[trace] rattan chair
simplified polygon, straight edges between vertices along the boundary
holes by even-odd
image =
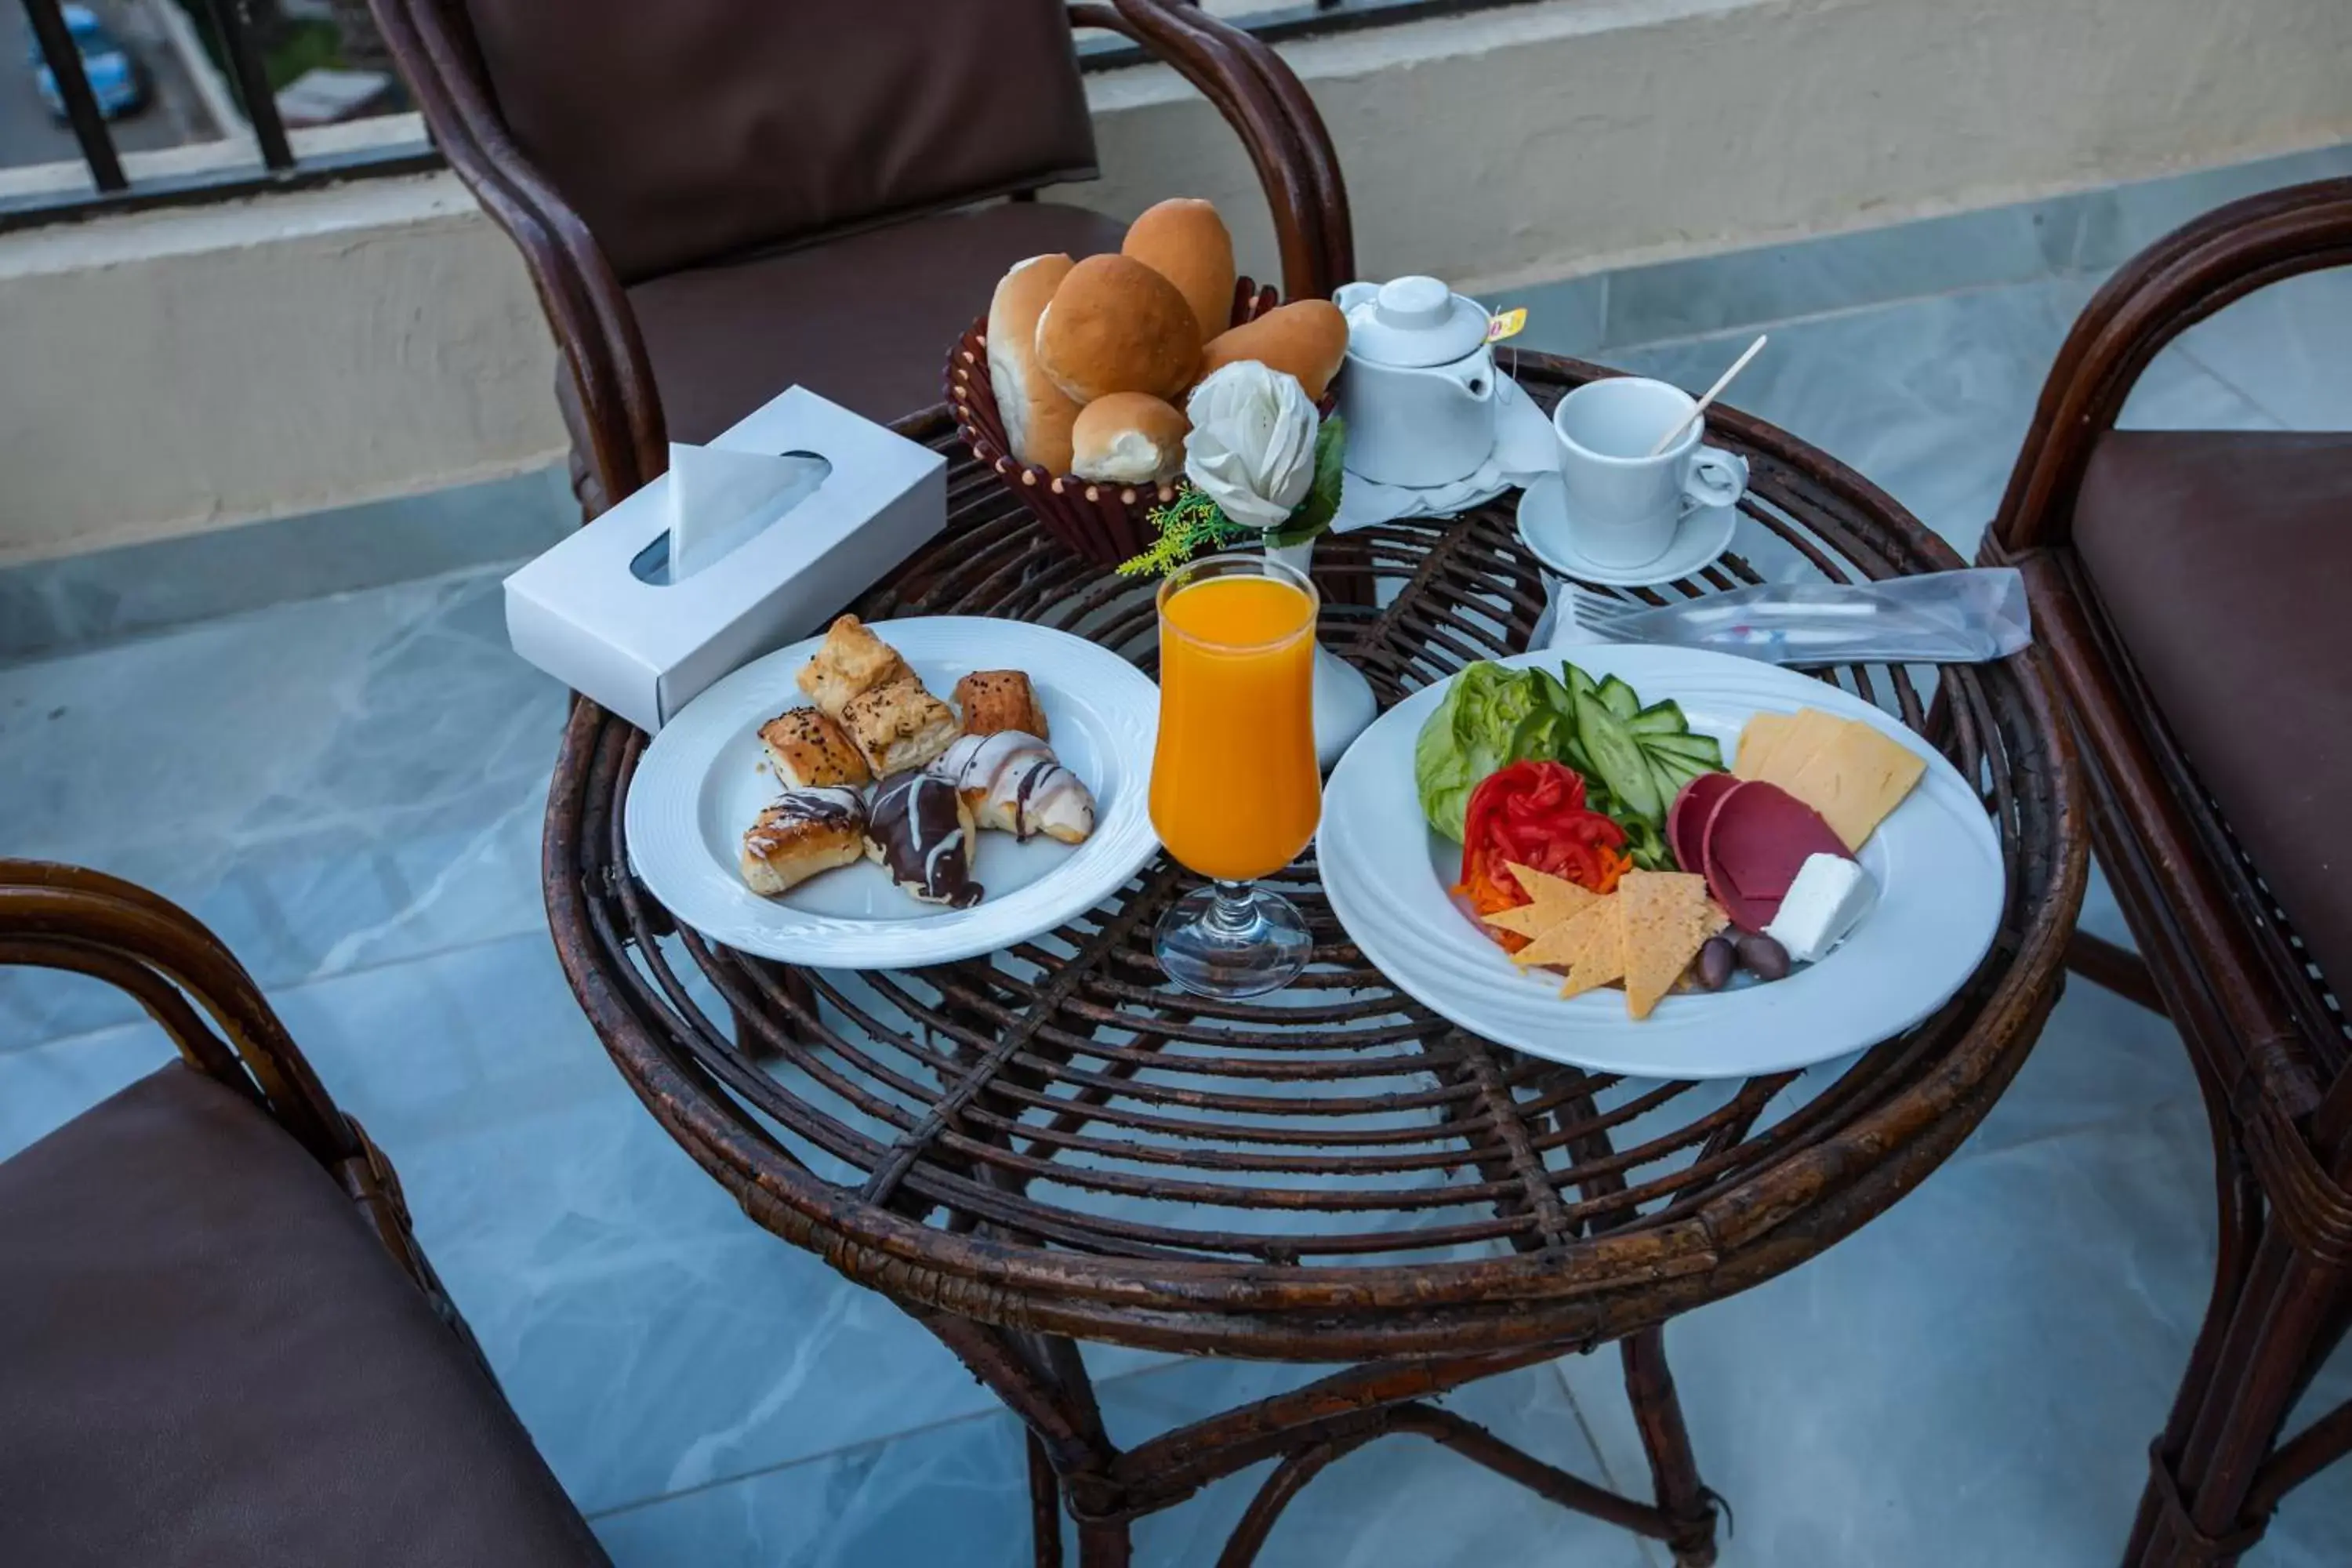
[[[2037,622],[2083,740],[2096,847],[2142,956],[2078,936],[2072,961],[2079,971],[2166,1012],[2183,1036],[2207,1104],[2215,1153],[2221,1247],[2210,1306],[2167,1426],[2151,1447],[2151,1476],[2126,1554],[2140,1567],[2231,1563],[2259,1537],[2284,1495],[2352,1447],[2352,1404],[2282,1439],[2285,1419],[2352,1316],[2352,1078],[2336,984],[2352,975],[2352,627],[2341,590],[2352,573],[2352,435],[2116,431],[2114,422],[2143,370],[2181,331],[2237,299],[2291,276],[2352,262],[2352,179],[2282,190],[2227,205],[2161,240],[2121,269],[2082,314],[2053,370],[1983,554],[2025,571]]]
[[[1122,33],[1184,75],[1239,133],[1271,205],[1287,295],[1326,297],[1355,268],[1345,192],[1328,135],[1306,91],[1273,50],[1181,0],[989,0],[984,5],[862,0],[856,6],[744,0],[373,0],[383,33],[448,161],[522,252],[562,357],[557,389],[573,442],[574,486],[591,517],[666,469],[668,440],[704,442],[795,382],[878,420],[897,419],[939,403],[943,357],[1012,262],[1033,254],[1117,250],[1124,226],[1088,210],[1034,199],[1041,186],[1095,176],[1093,132],[1072,43],[1072,25]]]
[[[57,1568],[289,1563],[361,1568],[582,1568],[608,1562],[516,1418],[414,1236],[395,1173],[357,1123],[337,1108],[236,958],[191,916],[138,887],[75,868],[0,860],[0,961],[89,975],[130,993],[176,1043],[181,1055],[0,1164],[0,1562]]]

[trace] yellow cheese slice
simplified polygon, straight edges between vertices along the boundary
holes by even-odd
[[[1794,767],[1787,767],[1785,756],[1775,755],[1770,769],[1770,780],[1821,814],[1849,849],[1859,849],[1877,826],[1904,799],[1925,773],[1925,759],[1868,723],[1822,717],[1833,727],[1821,744]]]
[[[1727,917],[1708,898],[1705,878],[1688,873],[1654,873],[1630,871],[1621,881],[1614,900],[1622,912],[1623,965],[1628,1013],[1635,1019],[1644,1018],[1675,985],[1706,941],[1725,926]]]
[[[1797,716],[1759,711],[1750,719],[1743,729],[1736,748],[1732,773],[1744,780],[1760,779],[1773,753],[1786,742]]]

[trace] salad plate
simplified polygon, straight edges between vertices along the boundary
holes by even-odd
[[[930,689],[944,694],[973,672],[1011,668],[1027,672],[1060,760],[1092,789],[1092,833],[1075,845],[994,831],[979,836],[972,870],[986,895],[968,909],[918,902],[870,864],[828,871],[769,898],[751,890],[739,868],[747,829],[781,791],[761,741],[761,725],[809,702],[795,678],[827,640],[813,637],[757,659],[709,687],[659,731],[641,756],[625,801],[625,836],[632,865],[653,895],[683,922],[717,942],[781,962],[835,968],[902,968],[952,961],[1000,950],[1060,926],[1108,899],[1149,861],[1159,847],[1148,814],[1148,788],[1158,710],[1158,687],[1119,655],[1066,632],[991,617],[931,616],[877,623],[867,627]]]
[[[1331,909],[1365,956],[1405,992],[1456,1025],[1502,1045],[1596,1071],[1657,1079],[1732,1078],[1797,1069],[1867,1047],[1918,1024],[1960,988],[1991,946],[2004,905],[2007,880],[1996,833],[1976,794],[1951,763],[1887,713],[1839,689],[1789,670],[1713,652],[1645,645],[1589,645],[1570,650],[1585,671],[1632,685],[1645,701],[1677,703],[1691,736],[1713,738],[1727,761],[1752,719],[1807,711],[1868,726],[1919,759],[1918,780],[1852,854],[1876,889],[1874,908],[1826,956],[1771,983],[1668,993],[1646,1016],[1630,1016],[1624,994],[1599,989],[1563,998],[1559,975],[1518,967],[1455,890],[1464,850],[1431,827],[1416,772],[1416,742],[1458,676],[1419,691],[1386,712],[1353,746],[1328,781],[1317,853]],[[1559,652],[1536,652],[1494,661],[1509,669],[1560,670]],[[1494,753],[1508,755],[1508,737],[1494,738]]]

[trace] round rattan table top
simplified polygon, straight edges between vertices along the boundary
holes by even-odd
[[[1150,952],[1155,917],[1195,879],[1163,858],[1084,920],[1005,952],[918,972],[805,973],[710,945],[674,925],[626,870],[622,807],[645,736],[586,701],[576,705],[552,784],[544,841],[545,888],[558,950],[582,1005],[624,1075],[657,1119],[761,1224],[914,1310],[1157,1348],[1318,1361],[1584,1345],[1616,1337],[1763,1279],[1832,1245],[1909,1190],[1972,1129],[2017,1068],[2053,1003],[2085,872],[2080,798],[2066,737],[2037,654],[1990,666],[1928,671],[1870,666],[1821,672],[1929,735],[1981,792],[2003,845],[2009,886],[2000,937],[1968,984],[1927,1023],[1862,1054],[1796,1074],[1712,1084],[1624,1080],[1530,1058],[1469,1036],[1404,996],[1360,957],[1324,904],[1311,855],[1276,879],[1313,923],[1316,963],[1297,986],[1252,1004],[1213,1004],[1170,988]],[[1365,671],[1384,705],[1475,658],[1524,649],[1544,605],[1540,570],[1517,543],[1509,496],[1453,521],[1404,521],[1321,542],[1325,644]],[[1013,616],[1069,628],[1151,667],[1156,636],[1151,589],[1070,555],[965,451],[941,412],[906,427],[950,456],[947,531],[856,606],[868,619],[936,613]],[[1738,553],[1663,594],[1700,594],[1807,571],[1843,580],[1956,567],[1963,563],[1895,503],[1832,459],[1759,421],[1717,407],[1710,437],[1751,462]],[[1516,374],[1544,406],[1598,368],[1527,353]]]

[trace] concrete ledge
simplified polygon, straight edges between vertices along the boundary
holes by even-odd
[[[2352,51],[2352,6],[2336,0],[1687,0],[1552,1],[1309,42],[1286,49],[1328,121],[1347,170],[1366,271],[1432,270],[1488,293],[1641,263],[1853,230],[2335,143],[2352,138],[2352,103],[2339,65]],[[551,397],[554,354],[521,264],[453,177],[443,174],[70,226],[0,239],[0,562],[47,557],[477,481],[545,466],[564,444]],[[1171,73],[1153,68],[1088,78],[1107,178],[1062,195],[1122,215],[1173,193],[1213,195],[1234,218],[1250,270],[1270,272],[1275,251],[1254,178],[1228,128]],[[152,156],[183,161],[235,152],[220,143]]]

